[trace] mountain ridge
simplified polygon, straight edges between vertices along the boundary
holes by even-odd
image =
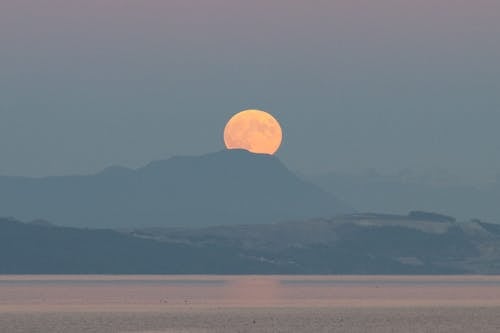
[[[135,170],[119,167],[110,167],[94,175],[66,176],[39,178],[0,177],[0,215],[11,216],[24,220],[45,219],[61,225],[84,227],[110,227],[114,228],[148,226],[185,226],[254,223],[266,223],[292,219],[331,216],[351,212],[351,208],[326,191],[297,177],[275,156],[254,154],[241,150],[226,150],[199,156],[176,156],[165,160],[155,161]]]
[[[55,226],[45,221],[37,221],[26,223],[13,219],[0,218],[0,274],[498,274],[500,270],[500,227],[480,221],[456,222],[450,220],[443,222],[425,218],[418,220],[409,216],[390,216],[382,214],[355,214],[333,218],[266,224],[240,225],[194,228],[157,228],[126,230],[79,228]]]

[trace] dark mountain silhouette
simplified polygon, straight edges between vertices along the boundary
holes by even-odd
[[[254,273],[266,273],[274,268],[267,263],[242,257],[232,248],[228,248],[223,245],[202,247],[148,240],[110,230],[102,230],[82,229],[25,223],[20,223],[14,219],[0,219],[0,274],[200,274],[223,274],[237,271],[243,274]]]
[[[458,274],[466,273],[483,274],[498,274],[500,270],[500,225],[474,220],[460,223],[450,216],[427,212],[412,212],[407,215],[379,214],[352,214],[333,218],[259,225],[222,226],[203,228],[159,228],[136,230],[134,234],[144,238],[187,245],[206,246],[223,245],[237,249],[247,257],[259,258],[263,262],[273,263],[276,270],[302,274]]]
[[[240,150],[231,150],[194,157],[174,157],[167,160],[154,162],[137,170],[115,167],[109,168],[96,175],[80,176],[51,177],[39,179],[12,177],[0,177],[0,215],[13,217],[25,220],[45,219],[59,225],[94,227],[183,226],[278,222],[282,220],[329,216],[350,212],[350,208],[325,191],[300,179],[290,171],[274,156],[253,154]]]
[[[500,232],[497,225],[476,221],[467,222],[437,221],[423,217],[371,214],[357,214],[335,218],[270,224],[238,225],[197,228],[153,228],[139,229],[132,232],[52,226],[47,223],[22,223],[12,219],[0,219],[0,274],[456,274],[460,273],[495,274],[500,273]]]

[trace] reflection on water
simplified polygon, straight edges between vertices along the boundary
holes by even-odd
[[[54,306],[102,306],[114,307],[143,306],[146,310],[169,306],[336,306],[413,305],[500,305],[500,277],[496,276],[31,276],[0,276],[0,311],[25,307],[37,307],[42,310]]]

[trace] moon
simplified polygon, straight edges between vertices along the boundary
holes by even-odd
[[[253,153],[274,155],[278,150],[281,145],[283,136],[282,129],[278,121],[270,114],[264,111],[258,110],[245,110],[234,115],[228,122],[224,131],[224,141],[227,149],[244,149]]]

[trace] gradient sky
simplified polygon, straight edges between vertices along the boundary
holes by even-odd
[[[400,0],[278,1],[190,0],[74,0],[1,0],[0,8],[0,174],[37,176],[94,172],[113,164],[137,167],[153,160],[177,154],[199,154],[223,149],[222,133],[225,123],[232,114],[247,108],[261,108],[276,115],[284,127],[284,145],[278,155],[293,169],[310,174],[327,171],[376,169],[391,173],[402,169],[425,170],[440,169],[470,179],[486,178],[500,173],[500,0]]]

